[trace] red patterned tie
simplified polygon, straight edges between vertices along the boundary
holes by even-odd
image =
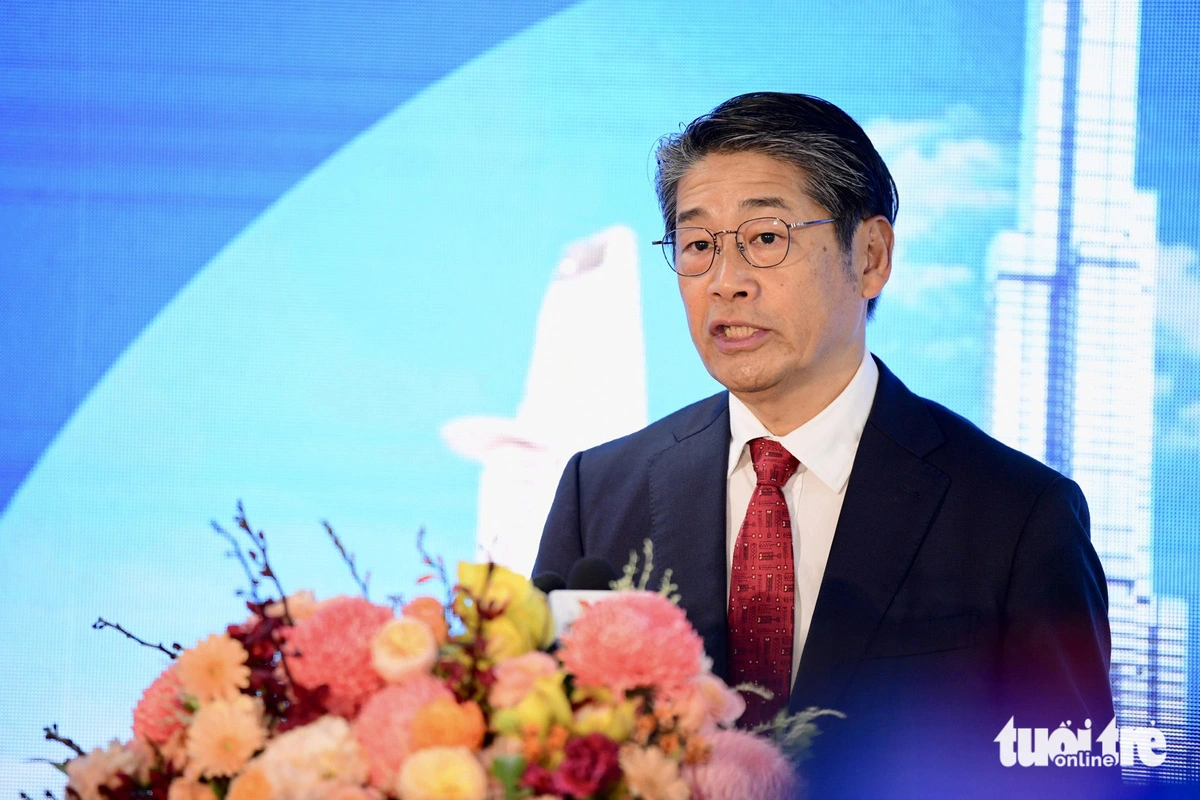
[[[750,681],[774,692],[774,700],[767,701],[754,694],[746,694],[747,710],[738,724],[746,728],[767,721],[779,710],[786,707],[790,690],[794,623],[794,565],[790,519],[782,488],[799,466],[799,462],[777,441],[760,438],[748,442],[757,479],[736,543],[732,561],[728,616],[729,650],[729,673],[731,685]]]

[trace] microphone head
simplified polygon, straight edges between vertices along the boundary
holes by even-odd
[[[554,572],[544,572],[533,578],[531,582],[534,586],[545,594],[567,588],[567,583],[563,577]]]
[[[587,556],[577,561],[571,570],[567,580],[566,588],[572,590],[610,590],[610,583],[619,579],[615,569],[604,559],[592,556]]]

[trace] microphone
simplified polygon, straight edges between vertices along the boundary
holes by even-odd
[[[587,556],[577,561],[570,571],[565,587],[569,590],[595,590],[606,591],[610,590],[610,584],[618,579],[615,569],[604,559],[593,556]]]
[[[603,601],[614,596],[609,584],[617,579],[617,574],[613,567],[603,558],[588,556],[577,561],[571,569],[564,589],[555,591],[548,596],[550,611],[555,624],[555,638],[560,639],[583,612],[586,604]]]
[[[554,572],[544,572],[533,578],[530,582],[538,589],[548,596],[551,592],[567,588],[567,582],[558,574]]]

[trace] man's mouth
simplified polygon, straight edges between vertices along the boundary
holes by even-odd
[[[732,341],[747,339],[762,329],[744,325],[724,325],[719,327],[721,334],[726,338]]]

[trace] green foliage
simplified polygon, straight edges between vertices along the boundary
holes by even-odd
[[[631,551],[630,559],[623,569],[623,576],[611,584],[611,588],[615,591],[646,591],[654,568],[653,557],[653,543],[648,537],[644,542],[643,551],[645,559],[639,576],[638,569],[638,556],[636,551]],[[671,602],[677,605],[681,598],[676,592],[679,587],[671,581],[673,571],[669,568],[664,571],[657,591]]]
[[[794,763],[802,762],[811,755],[809,751],[813,740],[820,732],[815,720],[822,717],[829,716],[845,719],[846,715],[840,711],[810,707],[795,714],[788,714],[786,710],[782,710],[770,721],[755,728],[753,733],[769,736],[777,747]]]

